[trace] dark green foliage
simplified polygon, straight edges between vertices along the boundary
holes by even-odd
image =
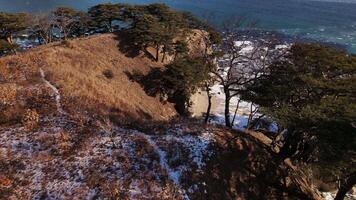
[[[148,14],[146,14],[137,19],[135,23],[135,27],[129,30],[129,35],[135,43],[137,45],[143,48],[143,49],[151,45],[155,46],[161,44],[161,39],[162,41],[166,33],[163,26],[161,24],[156,17],[153,16]]]
[[[292,48],[287,58],[279,61],[270,66],[270,71],[269,75],[264,76],[248,87],[243,97],[246,100],[252,101],[262,106],[265,112],[275,118],[281,127],[288,128],[290,145],[297,145],[306,136],[309,137],[316,136],[318,140],[319,152],[316,156],[320,165],[323,166],[323,170],[333,170],[334,174],[340,173],[341,168],[351,168],[355,164],[352,158],[356,151],[356,130],[355,126],[356,112],[356,57],[338,49],[318,45],[300,44],[296,44]],[[284,155],[292,156],[294,152],[290,152]]]
[[[0,56],[5,55],[11,54],[15,50],[19,47],[18,46],[17,44],[11,44],[6,41],[7,40],[0,39]]]
[[[75,16],[74,16],[76,20],[74,21],[72,25],[70,34],[73,36],[82,36],[86,34],[90,30],[93,25],[93,22],[90,17],[86,12],[78,11]]]
[[[155,59],[158,61],[160,52],[163,51],[164,55],[162,59],[163,60],[166,53],[172,54],[173,50],[173,39],[177,34],[179,29],[182,25],[182,21],[178,13],[170,8],[163,4],[153,4],[143,7],[131,8],[131,11],[136,14],[131,15],[131,19],[126,19],[127,21],[131,21],[131,27],[128,31],[131,41],[144,51],[149,45],[155,47],[156,51]]]
[[[60,31],[64,40],[66,40],[74,28],[76,23],[79,21],[78,16],[78,12],[75,10],[71,8],[65,7],[58,7],[57,9],[53,11],[54,19],[54,27],[58,28]]]
[[[175,102],[177,111],[182,115],[188,115],[187,109],[190,105],[190,99],[191,95],[195,93],[197,89],[203,87],[204,82],[209,78],[209,73],[212,66],[210,63],[205,62],[205,60],[201,58],[182,57],[178,59],[172,63],[166,66],[166,69],[163,75],[163,78],[165,83],[166,91],[172,102]]]
[[[177,35],[189,29],[196,28],[206,29],[208,31],[212,33],[211,38],[213,42],[219,41],[218,33],[213,29],[189,13],[175,11],[164,4],[154,3],[156,4],[142,5],[112,4],[100,4],[89,9],[89,14],[95,23],[96,28],[105,32],[111,32],[118,29],[114,29],[114,22],[124,25],[128,37],[126,40],[127,46],[135,46],[139,49],[145,51],[147,47],[154,47],[156,50],[154,57],[158,62],[160,53],[163,53],[162,60],[163,62],[167,54],[171,55],[175,53],[175,47],[173,40]],[[127,49],[126,47],[121,49]]]
[[[187,54],[189,50],[188,45],[186,42],[182,41],[177,41],[175,44],[174,48],[176,55],[176,56],[183,55]]]
[[[185,47],[178,43],[178,47],[173,43],[173,39],[180,33],[184,32],[190,29],[195,28],[205,29],[211,33],[210,38],[212,43],[219,42],[219,33],[204,23],[188,13],[175,11],[176,10],[171,9],[164,4],[152,4],[145,6],[132,6],[126,9],[125,22],[130,22],[128,33],[133,44],[137,45],[140,49],[144,50],[149,46],[153,46],[156,50],[155,60],[158,61],[159,53],[163,53],[162,62],[167,54],[173,54],[177,50],[181,53],[186,50]]]
[[[161,100],[167,100],[170,102],[175,104],[176,109],[180,115],[186,116],[189,115],[188,109],[190,105],[190,99],[191,95],[195,93],[198,88],[202,88],[207,80],[210,79],[209,73],[213,65],[209,62],[202,58],[193,58],[186,56],[177,58],[173,63],[167,65],[164,71],[158,68],[154,68],[146,75],[139,73],[135,72],[132,74],[127,74],[130,78],[140,83],[144,88],[147,94],[151,96],[156,96],[160,94]]]
[[[350,122],[356,117],[355,109],[356,79],[355,75],[356,69],[356,58],[342,51],[317,45],[296,45],[292,47],[288,60],[276,62],[270,68],[270,75],[262,77],[254,84],[249,87],[245,97],[266,108],[277,118],[282,125],[296,127],[301,123],[306,124],[311,127],[321,121],[336,118],[340,121],[346,121]]]
[[[60,31],[64,40],[65,40],[69,37],[76,37],[85,35],[90,29],[92,26],[93,22],[90,17],[86,12],[78,11],[75,10],[71,8],[64,7],[60,7],[53,11],[54,20],[50,23],[52,23],[52,27],[58,28]]]
[[[8,13],[0,12],[0,39],[4,39],[8,42],[12,44],[12,37],[14,33],[24,30],[27,28],[27,14],[23,13]]]
[[[172,9],[164,4],[135,5],[106,3],[91,7],[87,12],[83,12],[67,7],[58,7],[52,13],[33,14],[30,20],[25,13],[8,13],[0,12],[0,38],[5,40],[12,44],[12,35],[29,27],[29,32],[30,36],[45,44],[58,40],[63,40],[99,32],[101,33],[118,31],[121,27],[125,35],[125,45],[119,47],[128,52],[135,52],[135,56],[141,50],[146,51],[148,47],[154,47],[156,51],[154,56],[157,62],[162,54],[162,62],[164,62],[167,54],[172,56],[177,51],[178,54],[184,54],[185,47],[179,44],[175,46],[173,39],[180,34],[195,28],[206,29],[210,34],[210,40],[214,43],[219,41],[218,33],[212,28],[189,13],[181,12]],[[60,36],[53,34],[60,32]],[[139,47],[134,50],[128,48]]]
[[[6,55],[16,51],[18,47],[18,45],[13,43],[13,34],[20,31],[25,30],[27,27],[27,15],[24,13],[8,13],[0,12],[0,55]]]
[[[115,4],[107,3],[105,4],[100,4],[93,7],[89,9],[88,13],[95,23],[95,26],[98,28],[104,29],[106,33],[107,32],[113,32],[114,30],[114,22],[117,21],[122,21],[124,16],[123,14],[124,10],[124,4]]]

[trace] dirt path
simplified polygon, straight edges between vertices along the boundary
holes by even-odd
[[[65,112],[62,108],[61,102],[61,98],[59,90],[51,83],[46,79],[45,74],[42,68],[40,68],[40,74],[42,79],[47,86],[52,89],[53,93],[54,92],[56,104],[58,113],[62,115],[66,114],[65,113]]]

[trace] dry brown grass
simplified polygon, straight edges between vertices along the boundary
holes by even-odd
[[[176,115],[173,105],[161,103],[158,99],[147,95],[138,83],[133,82],[129,80],[125,72],[131,72],[134,70],[146,73],[154,66],[162,67],[161,64],[154,62],[143,55],[132,58],[125,56],[118,48],[119,42],[114,35],[108,34],[98,36],[94,36],[87,38],[70,41],[71,46],[69,47],[60,43],[55,43],[39,47],[28,52],[15,56],[11,56],[0,59],[0,67],[1,79],[7,82],[16,82],[21,85],[32,84],[40,81],[39,68],[44,70],[47,78],[59,89],[63,99],[62,101],[64,109],[70,113],[83,113],[87,111],[92,114],[104,115],[108,115],[127,120],[149,119],[156,120],[167,120]],[[111,79],[106,78],[102,71],[112,71],[113,75]]]
[[[40,116],[39,115],[36,110],[32,109],[27,109],[22,118],[22,123],[24,127],[28,130],[32,130],[36,128],[38,125]]]

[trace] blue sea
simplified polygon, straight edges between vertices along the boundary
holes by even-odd
[[[156,2],[163,2],[177,9],[189,11],[196,15],[201,17],[208,16],[213,16],[212,23],[218,26],[225,20],[234,16],[243,16],[248,19],[258,22],[258,27],[263,30],[276,31],[295,37],[308,39],[337,44],[339,46],[343,47],[353,53],[356,53],[356,0],[132,0],[130,1],[116,0],[23,0],[0,0],[0,11],[17,12],[21,11],[34,12],[45,12],[59,6],[70,6],[79,9],[84,10],[93,5],[106,2],[123,2],[137,4],[144,4]]]

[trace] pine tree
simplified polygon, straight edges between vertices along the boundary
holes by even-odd
[[[189,115],[187,109],[190,105],[190,99],[191,95],[195,93],[198,88],[204,87],[205,81],[209,79],[210,75],[211,64],[206,62],[203,58],[193,58],[187,56],[176,59],[173,63],[166,66],[166,69],[163,74],[164,83],[165,83],[166,92],[170,98],[169,100],[175,103],[177,111],[182,115]]]
[[[129,34],[128,34],[132,41],[143,50],[144,50],[148,47],[151,46],[155,47],[156,51],[156,52],[155,58],[157,62],[159,59],[159,52],[160,54],[162,44],[163,44],[170,40],[171,41],[172,39],[167,33],[165,28],[159,21],[155,16],[148,14],[144,14],[144,15],[136,19],[134,26],[129,30]]]
[[[0,39],[2,39],[6,40],[9,44],[13,45],[13,34],[20,31],[24,30],[28,27],[27,20],[27,14],[25,13],[10,13],[0,12]]]
[[[60,7],[53,11],[53,12],[55,24],[53,25],[56,27],[60,30],[60,34],[61,33],[64,40],[66,40],[72,31],[75,25],[78,20],[78,12],[75,10],[71,8],[67,7]]]
[[[113,32],[115,29],[115,21],[123,21],[124,19],[124,7],[128,7],[123,4],[115,4],[108,3],[104,4],[100,4],[90,8],[88,12],[89,16],[92,18],[95,23],[95,26],[100,29],[104,29],[105,32]]]
[[[286,142],[282,148],[280,154],[284,158],[290,157],[306,162],[313,158],[312,165],[317,167],[320,171],[330,177],[341,175],[346,168],[346,174],[354,174],[355,166],[351,158],[356,151],[356,67],[356,56],[348,54],[341,50],[314,44],[297,44],[292,47],[288,56],[275,63],[269,67],[270,72],[249,86],[246,90],[243,99],[254,102],[262,107],[265,113],[274,118],[280,126],[288,129],[288,136]],[[319,150],[315,154],[311,154],[313,151],[312,146],[305,142],[313,138],[317,138],[316,146]]]

